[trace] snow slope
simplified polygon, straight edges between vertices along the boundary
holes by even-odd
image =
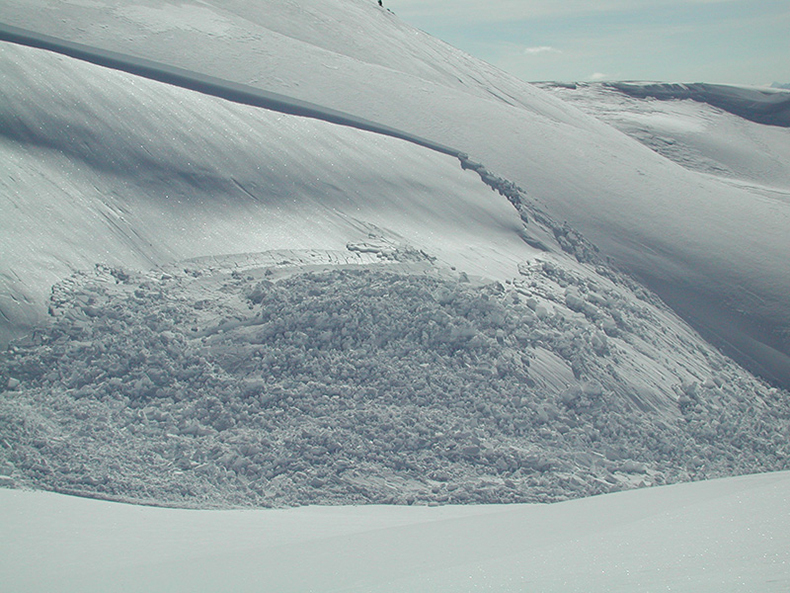
[[[627,95],[639,98],[651,97],[661,100],[684,100],[689,99],[710,105],[754,122],[775,126],[790,127],[790,94],[778,89],[748,87],[699,83],[685,84],[621,82],[611,84],[612,87]]]
[[[369,235],[428,250],[446,264],[495,278],[516,274],[516,263],[536,252],[518,236],[522,223],[516,210],[503,198],[494,195],[475,172],[462,170],[456,158],[372,133],[310,119],[243,106],[16,45],[4,44],[2,98],[3,208],[1,307],[6,331],[28,327],[43,317],[50,286],[70,273],[98,262],[144,267],[197,256],[285,249],[344,249],[348,242],[368,240]]]
[[[279,511],[195,511],[146,508],[33,492],[0,490],[0,578],[7,593],[63,592],[256,591],[283,593],[308,591],[385,592],[465,592],[469,591],[623,593],[672,590],[706,593],[766,593],[786,591],[790,585],[790,515],[787,510],[790,493],[790,476],[785,472],[619,493],[557,504],[459,507],[309,507]]]
[[[747,186],[738,186],[681,168],[609,126],[536,89],[406,26],[390,13],[365,0],[282,2],[138,2],[66,2],[3,0],[4,22],[91,45],[147,58],[305,100],[401,130],[464,151],[496,173],[521,185],[557,220],[567,220],[622,265],[643,279],[678,311],[731,347],[731,352],[769,376],[790,385],[788,345],[790,275],[786,273],[788,205],[784,199]]]
[[[712,177],[737,189],[745,190],[776,211],[780,221],[786,224],[786,217],[779,212],[790,202],[790,131],[784,125],[790,97],[788,92],[714,85],[680,85],[652,83],[592,83],[569,84],[540,83],[541,87],[618,129],[686,169]],[[758,370],[766,360],[783,377],[784,358],[771,349],[786,350],[786,330],[779,324],[765,320],[756,331],[766,337],[769,347],[753,342],[743,331],[749,323],[749,303],[740,304],[741,319],[728,319],[715,302],[708,301],[694,290],[681,290],[667,283],[653,282],[652,287],[685,318],[705,329],[714,342],[743,361],[743,354],[754,359]],[[739,220],[748,220],[748,203],[743,201]],[[751,295],[752,304],[759,302],[760,296],[756,292]],[[787,266],[781,266],[776,272],[787,275]],[[779,245],[786,249],[790,242],[783,238]],[[763,256],[757,250],[753,255],[756,262]],[[772,374],[764,365],[761,372]]]
[[[685,90],[687,85],[663,85],[655,83],[585,83],[571,84],[539,83],[540,87],[617,128],[660,154],[689,169],[717,177],[736,186],[746,186],[770,199],[790,202],[790,145],[788,131],[778,126],[764,125],[718,107],[716,101],[706,103],[704,94],[692,96]],[[790,92],[732,88],[745,96],[738,111],[747,110],[755,93],[759,99],[766,92],[769,97],[776,96],[790,104]]]
[[[4,458],[13,464],[11,483],[130,500],[188,505],[273,505],[350,502],[489,502],[554,500],[626,487],[787,467],[786,399],[717,353],[643,288],[605,266],[592,246],[569,227],[552,221],[522,191],[474,163],[408,141],[336,124],[234,103],[35,49],[5,43],[2,69],[3,233],[0,237],[7,315],[34,314],[47,321],[0,359],[0,432]]]
[[[744,183],[687,170],[590,115],[430,39],[367,2],[147,2],[2,0],[4,21],[312,102],[310,119],[241,105],[12,44],[0,47],[1,296],[5,335],[36,327],[0,359],[0,486],[31,486],[120,500],[198,506],[365,502],[430,503],[544,500],[788,466],[788,398],[720,355],[640,285],[612,271],[564,217],[658,289],[686,316],[719,332],[781,378],[786,321],[786,203]],[[661,585],[698,591],[770,591],[787,589],[787,474],[770,474],[596,497],[548,506],[439,508],[341,507],[258,512],[151,509],[0,488],[0,579],[9,590],[310,590],[381,591],[444,590],[647,591]],[[357,128],[380,122],[402,136],[454,148],[444,152]],[[352,115],[351,128],[318,120],[335,110]],[[490,169],[450,154],[463,149]],[[528,187],[528,194],[488,169]]]

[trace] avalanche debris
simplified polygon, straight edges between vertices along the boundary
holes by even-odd
[[[266,258],[228,258],[143,273],[103,266],[75,275],[52,289],[51,323],[8,349],[0,359],[0,384],[9,386],[0,399],[0,460],[7,464],[2,483],[129,501],[186,506],[283,506],[307,504],[392,503],[397,504],[546,502],[639,486],[787,468],[790,410],[787,395],[765,385],[707,346],[658,302],[603,267],[586,274],[548,259],[523,263],[520,276],[502,284],[413,263],[381,263],[381,250],[349,246],[350,260],[368,255],[372,263],[319,266],[255,266]]]

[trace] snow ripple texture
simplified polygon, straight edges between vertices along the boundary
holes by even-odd
[[[230,271],[189,266],[165,271],[138,273],[102,266],[69,279],[53,288],[50,323],[0,357],[0,380],[7,389],[0,399],[0,452],[5,484],[152,504],[206,507],[370,503],[407,504],[545,502],[655,484],[788,468],[788,394],[768,387],[725,358],[663,320],[661,306],[604,271],[594,281],[545,261],[522,266],[522,277],[501,284],[383,264],[315,269],[272,267]],[[670,388],[652,390],[635,379],[646,371],[663,374]]]

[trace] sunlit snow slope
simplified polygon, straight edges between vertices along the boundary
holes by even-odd
[[[760,98],[775,99],[768,107],[776,105],[775,125],[766,125],[725,110],[705,100],[707,96],[703,94],[692,95],[685,85],[649,83],[586,83],[570,84],[540,83],[541,87],[555,94],[567,102],[610,124],[664,156],[689,169],[717,177],[735,185],[748,185],[750,189],[762,193],[765,198],[790,203],[790,144],[787,126],[781,126],[790,107],[790,91],[728,87],[734,95],[731,102],[740,96],[740,101],[729,109],[747,115]],[[774,115],[769,109],[752,116],[767,119]]]
[[[0,304],[6,331],[28,326],[43,315],[50,286],[73,271],[100,263],[148,266],[191,257],[282,249],[345,250],[348,243],[381,240],[427,250],[446,265],[456,265],[471,273],[499,279],[516,273],[516,264],[537,251],[520,239],[521,219],[509,202],[489,189],[474,172],[462,170],[458,159],[402,141],[312,119],[241,106],[37,50],[3,43],[0,119],[3,216]]]
[[[627,83],[567,84],[541,83],[542,87],[588,113],[610,124],[670,160],[691,171],[715,178],[728,185],[748,192],[787,224],[787,218],[782,213],[790,202],[790,131],[787,126],[790,107],[790,91],[696,84]],[[732,353],[755,357],[759,363],[773,365],[781,377],[785,376],[783,357],[769,347],[753,342],[743,330],[750,324],[750,312],[761,306],[759,293],[753,292],[749,300],[740,305],[741,319],[722,317],[722,309],[714,302],[702,300],[698,293],[680,290],[668,283],[653,282],[651,286],[689,320],[708,330],[708,336]],[[786,352],[787,330],[780,324],[766,320],[758,330],[767,338],[767,345]],[[744,224],[750,224],[752,201],[743,201],[736,218]],[[756,264],[763,259],[764,254],[755,248],[751,253]],[[790,274],[788,267],[782,264],[776,271],[777,275]],[[790,240],[783,238],[780,246],[787,251]],[[733,244],[738,244],[739,238],[732,237]]]
[[[293,509],[285,511],[192,511],[146,508],[39,493],[0,490],[0,578],[7,593],[72,592],[247,591],[281,593],[346,591],[364,593],[497,591],[501,592],[624,593],[664,590],[703,593],[781,593],[790,587],[790,516],[787,512],[790,482],[787,472],[627,492],[550,505],[525,505],[419,508],[377,506]]]
[[[733,184],[683,168],[591,116],[405,25],[393,14],[366,0],[282,2],[53,2],[45,0],[3,0],[4,22],[98,47],[140,56],[302,99],[374,121],[462,150],[541,200],[555,220],[567,220],[622,265],[641,277],[673,307],[730,346],[732,352],[768,376],[790,385],[788,330],[790,323],[787,224],[788,202],[754,187]]]

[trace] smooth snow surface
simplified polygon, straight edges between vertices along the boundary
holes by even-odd
[[[790,386],[790,321],[787,226],[790,219],[790,206],[783,196],[766,195],[764,188],[738,185],[682,168],[593,117],[556,98],[457,51],[402,23],[396,16],[366,0],[300,1],[161,2],[2,0],[4,22],[92,46],[149,59],[318,104],[465,151],[493,171],[525,188],[555,220],[566,220],[661,295],[676,310],[730,347],[730,351],[765,375]]]
[[[166,64],[121,54],[59,39],[6,25],[0,24],[0,39],[10,42],[55,52],[109,68],[114,69],[235,102],[298,116],[320,119],[329,122],[361,129],[403,139],[439,152],[456,156],[458,151],[431,141],[345,113],[294,98],[194,72]]]
[[[307,507],[282,511],[191,511],[138,507],[43,493],[0,489],[0,580],[6,593],[210,591],[259,592],[460,593],[476,591],[555,593],[641,593],[660,591],[692,591],[696,593],[780,593],[790,589],[790,477],[786,472],[632,491],[549,505],[521,505],[458,507]]]

